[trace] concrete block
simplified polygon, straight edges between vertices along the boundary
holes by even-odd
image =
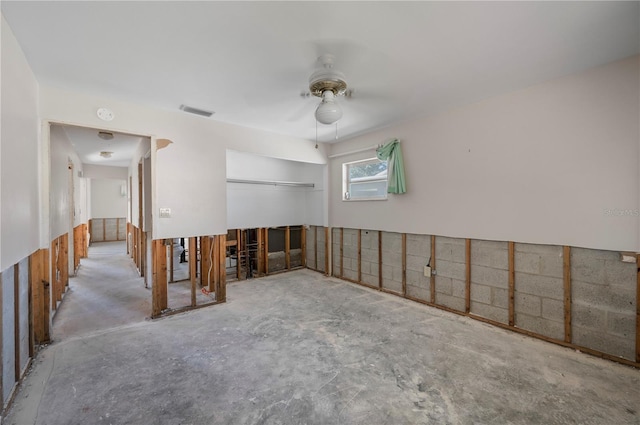
[[[317,258],[318,258],[317,270],[321,271],[325,271],[325,259],[324,252],[320,252],[319,250],[318,254]]]
[[[634,340],[635,334],[636,318],[634,314],[623,314],[612,312],[607,312],[607,332],[617,336]]]
[[[471,286],[471,290],[470,297],[471,301],[473,301],[489,305],[492,300],[491,287],[483,285],[473,284],[472,282]]]
[[[541,301],[540,297],[535,296],[516,292],[514,298],[514,311],[518,313],[522,313],[527,315],[539,317],[541,316]]]
[[[399,266],[394,266],[392,269],[392,278],[394,281],[402,283],[403,278],[403,274],[401,265]]]
[[[402,283],[397,281],[384,279],[383,282],[383,288],[394,291],[400,293],[402,293]]]
[[[600,308],[588,305],[581,304],[574,302],[572,305],[571,317],[572,325],[584,328],[590,328],[594,330],[604,331],[606,327],[606,312]]]
[[[471,264],[508,270],[508,243],[506,242],[489,241],[481,240],[471,240]]]
[[[614,260],[605,260],[604,271],[605,277],[604,282],[611,285],[617,285],[629,288],[635,287],[637,278],[637,265],[632,263],[624,263],[618,259]]]
[[[564,302],[547,298],[541,298],[542,302],[542,316],[544,319],[556,321],[564,323]]]
[[[427,259],[430,255],[431,247],[431,239],[430,235],[407,234],[407,254],[419,256],[425,256]]]
[[[422,287],[430,287],[430,279],[422,275],[424,274],[411,270],[407,270],[407,285],[411,284],[412,285]]]
[[[343,249],[343,257],[346,258],[357,259],[357,247],[351,246],[345,246]]]
[[[502,323],[508,323],[508,310],[492,306],[487,304],[476,302],[472,300],[471,303],[471,312],[476,315],[492,320]]]
[[[497,307],[504,308],[508,309],[509,301],[508,289],[498,288],[491,288],[491,304]]]
[[[3,366],[2,371],[2,387],[4,390],[5,403],[8,399],[15,382],[15,339],[14,288],[14,269],[12,266],[2,271],[1,276],[3,318],[0,335],[2,339],[2,344],[0,348],[2,351],[1,361]]]
[[[382,260],[383,264],[384,264],[401,267],[402,265],[402,257],[401,252],[396,252],[384,251],[384,249],[383,248],[382,255]]]
[[[361,248],[374,249],[377,251],[378,243],[378,231],[366,230],[361,230]]]
[[[572,332],[572,342],[577,345],[582,346],[631,360],[635,360],[635,343],[633,338],[624,338],[614,335],[585,328],[574,326]]]
[[[471,279],[472,283],[487,285],[502,288],[508,288],[508,270],[495,269],[476,265],[471,265]]]
[[[371,274],[371,263],[367,261],[361,261],[361,273],[366,274]],[[355,269],[357,272],[357,267]],[[377,266],[376,264],[376,268],[377,270]]]
[[[436,304],[440,305],[445,306],[452,309],[463,312],[465,311],[465,299],[455,297],[441,293],[436,292]]]
[[[411,270],[418,271],[422,272],[425,265],[427,265],[428,257],[419,256],[411,255],[407,255],[407,270]]]
[[[378,287],[379,283],[379,279],[377,275],[375,276],[374,276],[370,274],[362,274],[362,282],[372,286]]]
[[[378,262],[378,254],[377,247],[374,251],[374,249],[363,248],[361,251],[361,257],[362,261],[369,261],[369,262],[377,264]]]
[[[610,285],[606,286],[574,281],[572,284],[572,299],[575,303],[591,305],[603,309],[623,313],[630,313],[635,312],[635,308],[636,294],[634,289],[629,289],[618,286]]]
[[[384,251],[400,253],[402,252],[402,236],[400,233],[386,232],[382,232],[382,250]]]
[[[425,287],[421,287],[412,285],[407,285],[407,295],[412,297],[418,299],[425,301],[429,301],[430,299],[430,289]]]
[[[465,299],[466,295],[466,282],[464,281],[459,280],[455,279],[452,279],[452,296]]]
[[[461,280],[464,280],[466,275],[466,265],[463,263],[459,263],[443,260],[441,260],[436,263],[436,271],[438,276],[448,277]]]
[[[290,250],[290,259],[291,267],[298,267],[302,265],[302,254],[301,249],[292,249],[294,250]]]
[[[285,253],[281,251],[277,251],[279,252],[274,252],[268,253],[268,271],[271,272],[278,271],[286,269]]]
[[[325,240],[325,232],[324,227],[319,226],[315,226],[317,227],[317,235],[318,245],[320,246],[322,242],[322,246],[323,245]]]
[[[515,272],[515,288],[516,292],[519,292],[558,300],[562,300],[564,296],[564,283],[563,279],[559,278]]]
[[[463,263],[465,262],[466,252],[465,243],[465,239],[436,236],[436,260],[440,259],[445,260]]]
[[[527,273],[540,274],[546,276],[559,277],[563,277],[563,246],[529,244],[515,243],[515,270]],[[535,258],[540,262],[535,265]]]
[[[391,280],[393,279],[392,272],[393,270],[392,266],[384,265],[382,267],[382,276],[384,280]]]
[[[564,337],[564,323],[545,319],[541,317],[535,317],[521,313],[516,313],[514,319],[515,325],[519,328],[528,330],[549,337],[562,340]]]
[[[439,293],[451,296],[452,294],[452,282],[451,278],[446,277],[436,276],[435,280],[435,284],[436,292]]]
[[[618,251],[613,251],[601,250],[582,248],[572,247],[571,251],[572,255],[581,258],[589,260],[619,261],[620,257]]]
[[[344,277],[351,280],[356,281],[358,276],[357,275],[357,271],[352,270],[348,269],[345,269],[344,272]]]
[[[595,284],[604,285],[605,283],[605,274],[604,270],[605,260],[590,255],[590,250],[574,248],[571,251],[571,272],[572,280],[576,280]]]

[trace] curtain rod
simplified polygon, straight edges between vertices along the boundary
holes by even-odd
[[[279,186],[302,187],[315,187],[314,183],[291,182],[281,181],[269,181],[255,180],[233,179],[228,178],[227,183],[253,184],[264,185]]]
[[[378,149],[381,145],[375,145],[377,146],[372,146],[355,150],[346,152],[333,154],[328,156],[330,159],[338,157],[345,156],[352,154],[369,151]]]

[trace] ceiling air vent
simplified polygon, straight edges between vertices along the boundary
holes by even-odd
[[[214,112],[212,112],[192,107],[182,104],[184,105],[180,105],[179,109],[186,112],[198,115],[207,117],[211,117],[212,116]]]

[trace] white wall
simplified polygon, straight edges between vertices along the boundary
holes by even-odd
[[[78,177],[78,171],[83,171],[83,166],[72,145],[70,140],[62,127],[58,125],[51,125],[50,130],[50,153],[51,151],[49,196],[50,202],[49,215],[50,223],[50,236],[51,240],[66,233],[70,233],[70,244],[73,237],[70,219],[72,205],[69,189],[69,163],[73,164],[74,209],[75,207],[74,226],[81,224],[82,210],[86,211],[87,201],[81,191],[80,177]]]
[[[128,167],[120,167],[99,165],[91,164],[83,164],[83,177],[90,179],[118,179],[123,180],[127,179],[128,173]]]
[[[0,85],[1,95],[0,174],[0,270],[7,268],[35,251],[39,248],[40,225],[39,216],[40,211],[38,155],[39,149],[38,93],[38,84],[8,24],[2,15],[1,22],[1,76]]]
[[[131,163],[128,169],[128,174],[127,185],[131,184],[128,202],[131,203],[132,214],[130,218],[130,222],[137,227],[140,227],[139,218],[139,192],[138,183],[139,179],[138,172],[138,164],[144,161],[144,157],[151,149],[151,141],[149,138],[145,138],[140,141],[132,158]]]
[[[309,183],[314,183],[314,188],[236,183],[227,183],[227,225],[228,229],[243,228],[272,227],[303,224],[314,224],[321,225],[324,217],[323,194],[324,190],[323,171],[327,166],[279,159],[231,150],[227,150],[227,159],[226,163],[227,177],[231,179]]]
[[[126,191],[123,197],[121,193],[121,187],[126,184],[126,180],[104,179],[91,179],[91,218],[115,218],[126,217],[127,209],[127,202]]]
[[[408,194],[390,196],[389,201],[341,202],[341,163],[374,155],[365,153],[333,159],[331,165],[330,225],[495,240],[579,246],[589,248],[640,251],[638,218],[639,198],[639,61],[638,56],[490,99],[435,116],[426,117],[371,133],[333,146],[332,153],[345,152],[381,143],[392,137],[401,138],[406,167]],[[627,216],[608,215],[607,211],[612,209],[633,211]]]
[[[177,111],[157,109],[112,99],[47,87],[41,87],[40,95],[41,115],[43,119],[64,122],[72,125],[105,128],[105,123],[97,118],[96,111],[98,107],[108,107],[114,111],[115,117],[108,125],[108,130],[152,136],[152,176],[154,184],[152,201],[154,238],[164,238],[227,233],[225,152],[227,148],[285,159],[321,164],[327,162],[324,147],[314,148],[314,142],[292,138],[227,124]],[[172,208],[172,219],[157,219],[159,207]],[[156,138],[170,139],[173,143],[168,146],[156,151]]]

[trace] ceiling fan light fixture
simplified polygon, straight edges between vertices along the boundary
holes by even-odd
[[[336,102],[334,93],[330,90],[325,90],[322,95],[323,99],[319,106],[317,108],[315,112],[315,116],[317,121],[323,124],[332,124],[342,118],[343,113],[342,109],[338,103]]]
[[[109,151],[102,151],[98,154],[102,157],[105,158],[110,158],[113,154],[113,152]]]

